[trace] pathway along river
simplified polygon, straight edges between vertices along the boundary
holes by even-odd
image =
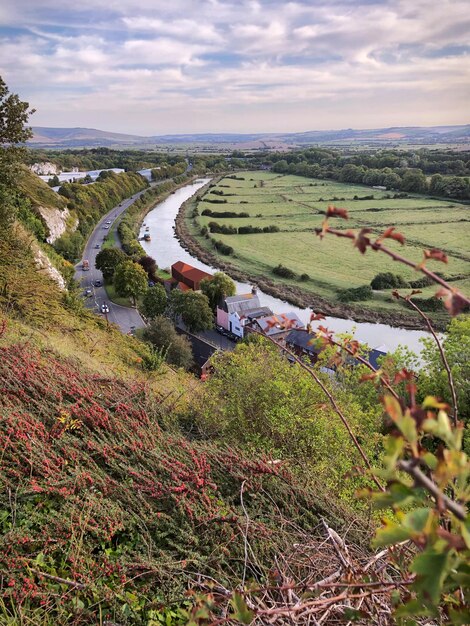
[[[182,248],[174,233],[175,219],[181,205],[211,179],[198,179],[198,180],[177,190],[147,214],[145,224],[149,229],[152,238],[150,242],[141,241],[141,244],[148,254],[156,260],[158,266],[162,268],[169,268],[174,263],[180,260],[201,269],[212,273],[218,270],[201,262]],[[406,345],[417,354],[421,353],[422,345],[419,339],[429,334],[422,331],[401,329],[378,323],[359,323],[349,320],[332,317],[326,317],[322,324],[337,333],[350,332],[355,329],[355,335],[358,340],[367,343],[371,348],[380,347],[387,351],[393,351],[400,345]],[[279,299],[273,297],[259,290],[261,305],[270,307],[275,313],[294,311],[305,324],[309,321],[311,311],[307,309],[301,309]],[[236,281],[237,293],[245,293],[251,290],[251,285]],[[141,226],[140,239],[144,237],[145,227]]]

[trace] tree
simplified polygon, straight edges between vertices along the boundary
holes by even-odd
[[[401,185],[401,189],[404,191],[408,191],[412,192],[421,193],[425,192],[427,189],[427,183],[426,178],[422,171],[418,169],[408,169],[404,174]]]
[[[147,274],[149,279],[155,281],[156,279],[156,274],[158,267],[156,261],[151,256],[146,255],[141,257],[138,262],[143,268]]]
[[[136,297],[145,294],[148,288],[148,282],[147,275],[143,268],[138,264],[130,260],[124,261],[117,266],[114,273],[114,284],[117,294],[126,297],[132,297],[133,299],[134,307],[136,304]]]
[[[211,308],[215,311],[218,304],[223,298],[235,295],[236,287],[233,280],[223,272],[216,272],[212,278],[205,278],[201,281],[200,286],[202,293],[207,296]]]
[[[52,176],[47,182],[47,184],[51,187],[55,187],[60,185],[60,180],[57,175]]]
[[[157,284],[154,286],[149,288],[145,294],[141,309],[146,318],[152,319],[163,314],[167,305],[167,296],[164,288],[161,284]]]
[[[102,272],[105,279],[111,279],[113,276],[117,266],[128,259],[125,253],[121,250],[117,248],[105,248],[96,255],[95,267]]]
[[[212,328],[213,326],[213,314],[209,304],[209,300],[204,294],[192,291],[182,292],[176,289],[171,293],[170,300],[170,309],[174,318],[180,316],[185,325],[190,332],[196,332]]]
[[[11,224],[15,215],[14,199],[15,179],[18,173],[20,164],[24,158],[25,148],[18,146],[34,136],[32,130],[26,126],[29,117],[35,110],[29,110],[29,103],[21,101],[17,94],[10,94],[8,87],[0,76],[0,223],[4,226]]]
[[[190,368],[193,362],[193,357],[190,343],[186,337],[178,335],[173,324],[168,318],[161,316],[157,316],[151,322],[144,331],[144,339],[152,344],[156,349],[165,351],[167,362],[178,367]]]

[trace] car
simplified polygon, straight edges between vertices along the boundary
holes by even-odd
[[[107,223],[105,224],[111,225],[112,221],[111,220],[109,220],[105,222]]]
[[[104,225],[103,229],[104,227],[104,229],[108,229],[111,227],[108,225]]]
[[[104,314],[108,314],[110,311],[108,304],[106,302],[101,305],[101,313]]]
[[[102,285],[102,281],[98,279],[99,280],[95,280],[93,284],[96,287],[101,287]]]
[[[91,297],[92,295],[92,290],[91,288],[87,288],[86,290],[85,288],[84,294],[83,292],[84,297]]]
[[[100,249],[100,244],[96,244],[95,247],[95,249]]]

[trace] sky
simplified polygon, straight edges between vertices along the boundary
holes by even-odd
[[[460,124],[470,123],[470,0],[163,0],[83,0],[67,3],[54,0],[4,0],[0,5],[0,74],[11,90],[38,110],[30,120],[34,126],[73,127],[79,126],[140,135],[210,132],[296,132],[327,129]]]

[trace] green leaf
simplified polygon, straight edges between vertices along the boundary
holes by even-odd
[[[390,395],[386,395],[383,399],[384,406],[386,411],[395,423],[396,422],[403,417],[402,410],[399,402],[394,397]]]
[[[389,520],[385,520],[385,524],[384,527],[380,528],[376,531],[376,536],[373,542],[373,547],[383,547],[395,544],[410,538],[412,534],[409,530],[398,524]]]
[[[410,568],[412,572],[417,574],[417,578],[413,586],[414,589],[419,592],[423,599],[430,599],[433,604],[438,604],[444,581],[448,572],[450,563],[449,552],[438,553],[432,547],[427,549],[413,559]]]
[[[232,597],[231,601],[233,606],[235,610],[231,617],[237,620],[243,624],[249,624],[253,621],[254,617],[254,613],[249,609],[243,597],[239,593],[235,592]]]
[[[402,507],[412,504],[416,499],[416,493],[412,488],[399,482],[395,482],[390,484],[388,492],[380,492],[373,495],[373,504],[378,508],[386,508],[398,505]]]
[[[408,442],[413,445],[417,442],[418,436],[416,427],[416,423],[412,416],[406,413],[404,416],[396,420],[396,423],[403,435]]]
[[[411,530],[420,533],[424,531],[427,525],[430,520],[430,516],[434,516],[433,512],[428,508],[419,508],[412,511],[406,515],[403,521],[404,525]]]
[[[429,616],[434,614],[434,612],[430,610],[430,608],[423,605],[420,601],[415,599],[410,601],[409,602],[398,607],[395,611],[395,617],[420,616]],[[410,622],[406,622],[404,623],[410,624]]]
[[[465,626],[470,624],[470,610],[466,609],[458,610],[450,609],[449,614],[450,619],[450,623],[456,626]]]

